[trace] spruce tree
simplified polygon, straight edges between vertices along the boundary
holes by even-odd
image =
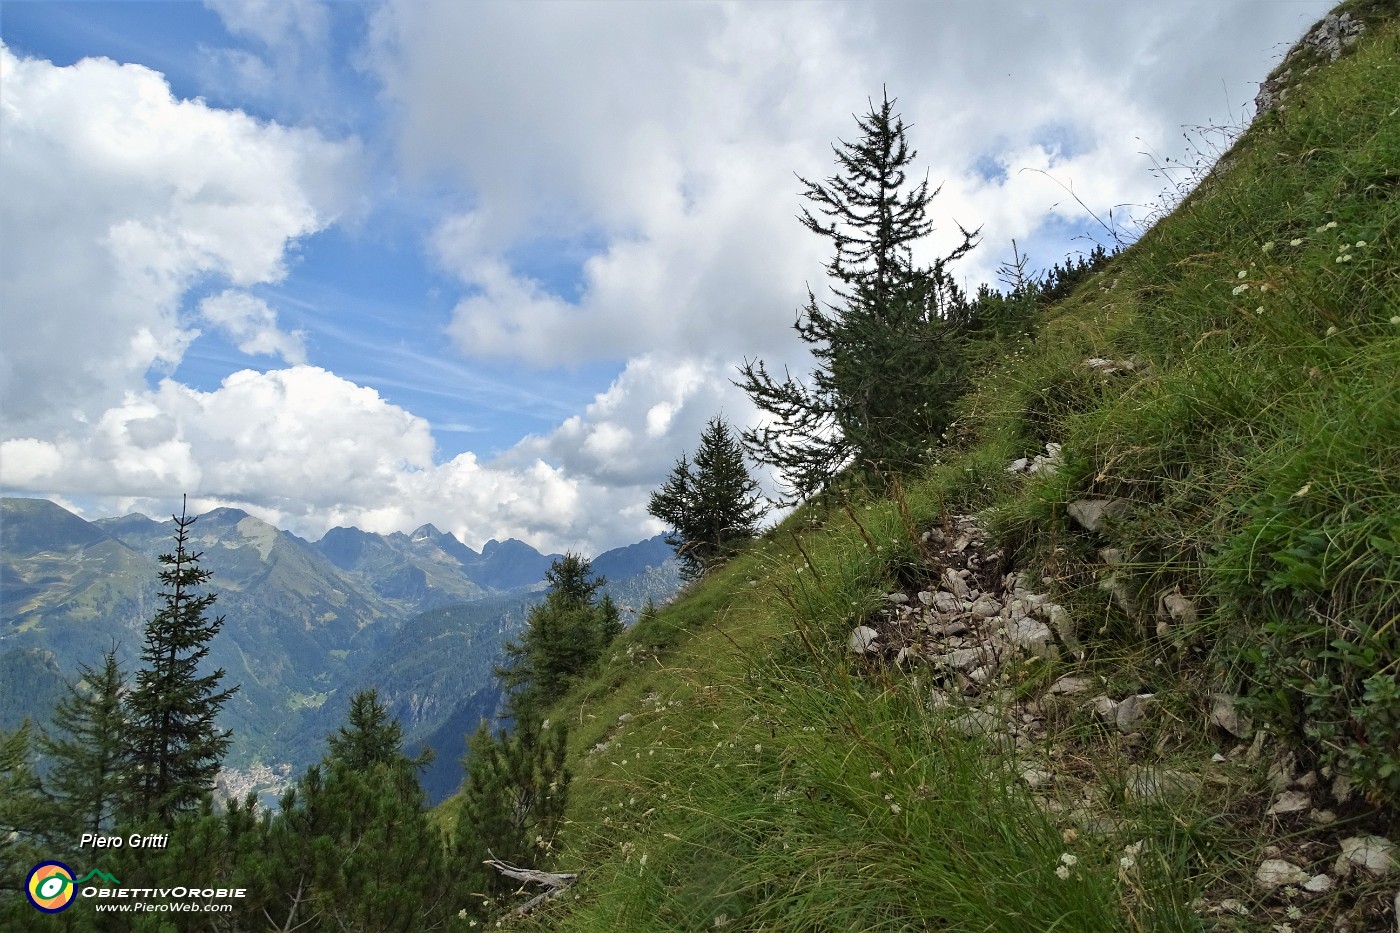
[[[80,677],[54,711],[53,721],[59,733],[58,737],[42,733],[39,739],[40,749],[51,761],[47,779],[48,791],[58,798],[61,810],[74,833],[98,833],[112,827],[121,798],[125,766],[126,712],[123,705],[124,678],[114,648],[106,654],[102,668],[97,670],[86,664],[80,665]]]
[[[54,808],[44,794],[30,757],[31,726],[27,719],[17,730],[0,730],[0,892],[22,892],[27,872],[38,860],[55,855]],[[23,908],[25,917],[35,916],[26,903]],[[0,903],[0,918],[4,917],[4,905]]]
[[[196,590],[208,582],[213,573],[198,566],[202,554],[188,551],[189,528],[197,521],[183,510],[176,522],[174,553],[160,555],[163,608],[147,623],[142,658],[145,666],[136,673],[135,686],[127,698],[128,734],[127,764],[129,780],[124,815],[135,821],[153,820],[168,824],[176,813],[193,807],[211,790],[223,756],[231,741],[229,733],[214,725],[218,712],[238,688],[220,690],[224,669],[203,675],[198,672],[209,651],[208,643],[225,624],[222,616],[209,620],[205,615],[217,598],[214,593],[197,594]]]
[[[743,450],[722,417],[714,417],[708,423],[693,461],[683,455],[663,486],[651,495],[648,512],[671,527],[667,540],[676,550],[684,578],[694,579],[731,557],[742,543],[753,538],[763,513],[757,484],[751,477],[745,463]]]
[[[787,374],[780,381],[758,360],[743,363],[739,385],[771,420],[743,433],[746,448],[758,460],[781,470],[797,501],[826,489],[842,469],[852,465],[863,471],[907,470],[921,462],[948,422],[948,402],[960,392],[967,376],[958,345],[967,303],[945,268],[972,248],[976,234],[961,227],[962,243],[928,267],[914,264],[911,245],[933,232],[926,211],[939,190],[909,183],[906,171],[918,154],[908,146],[905,126],[886,94],[881,106],[857,119],[861,141],[832,147],[841,171],[822,184],[799,177],[812,208],[804,207],[800,219],[805,228],[831,241],[835,250],[825,269],[833,281],[834,303],[818,302],[812,291],[794,326],[818,364],[805,383]]]
[[[619,626],[615,606],[609,611],[601,602],[595,604],[592,597],[607,581],[592,578],[591,562],[571,552],[553,562],[545,577],[550,588],[543,602],[530,611],[522,638],[505,646],[506,663],[494,671],[509,695],[509,715],[518,721],[538,716],[545,707],[563,695],[572,683],[592,667]]]

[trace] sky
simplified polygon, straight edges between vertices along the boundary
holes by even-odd
[[[732,381],[745,358],[805,373],[811,362],[791,326],[810,286],[822,294],[827,243],[799,226],[800,181],[835,175],[833,143],[856,139],[855,118],[888,91],[906,124],[918,167],[940,191],[929,210],[937,230],[915,253],[928,261],[954,246],[958,225],[980,229],[980,245],[953,270],[968,288],[991,281],[1016,244],[1037,269],[1132,232],[1183,174],[1153,170],[1215,157],[1227,130],[1248,124],[1259,82],[1331,3],[1309,0],[943,0],[939,2],[521,2],[246,0],[131,3],[0,0],[0,494],[50,498],[90,519],[136,512],[166,518],[188,493],[192,512],[234,505],[311,540],[340,524],[388,534],[431,523],[479,549],[487,539],[517,537],[543,550],[595,554],[660,532],[645,503],[715,414],[742,428],[759,416]]]

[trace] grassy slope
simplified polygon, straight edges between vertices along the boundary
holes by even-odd
[[[1052,314],[1039,338],[986,377],[959,419],[959,446],[900,496],[794,516],[749,552],[621,641],[617,656],[553,712],[571,725],[572,816],[552,860],[560,870],[586,869],[580,883],[552,907],[516,924],[568,930],[1033,930],[1326,929],[1346,915],[1357,929],[1388,929],[1392,885],[1346,884],[1321,897],[1260,894],[1249,883],[1268,843],[1284,842],[1291,857],[1330,865],[1334,844],[1308,850],[1309,829],[1264,818],[1270,755],[1212,766],[1210,755],[1231,745],[1206,730],[1211,691],[1234,691],[1252,669],[1243,652],[1264,640],[1257,619],[1289,608],[1253,599],[1288,569],[1271,564],[1280,526],[1322,542],[1323,610],[1383,629],[1400,575],[1400,556],[1382,549],[1400,514],[1400,259],[1400,30],[1392,17],[1337,63],[1320,68],[1289,94],[1286,110],[1258,119],[1194,195]],[[1096,835],[1039,806],[996,750],[958,734],[929,705],[928,672],[857,669],[844,648],[849,629],[877,609],[885,592],[930,574],[916,543],[922,530],[960,512],[980,513],[1020,570],[1050,576],[1053,596],[1071,609],[1090,650],[1082,665],[1057,662],[1010,671],[1009,694],[1031,697],[1055,676],[1084,669],[1105,677],[1108,692],[1154,691],[1162,703],[1141,747],[1129,748],[1085,718],[1071,718],[1042,751],[1103,790],[1096,800],[1117,829]],[[1116,611],[1095,581],[1098,546],[1122,548],[1130,582],[1144,600],[1173,585],[1199,600],[1201,621],[1160,638]],[[1130,760],[1161,762],[1204,777],[1186,796],[1143,800],[1123,793],[1123,766]],[[1135,507],[1102,539],[1076,529],[1064,506],[1083,495],[1128,497]],[[1006,464],[1049,441],[1064,444],[1065,468],[1048,479],[1007,474]],[[1104,378],[1081,365],[1091,357],[1145,359],[1147,371]],[[1232,896],[1250,913],[1198,916],[1193,900],[1215,905]],[[1124,846],[1143,839],[1135,868],[1121,869]]]

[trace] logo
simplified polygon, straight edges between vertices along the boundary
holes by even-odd
[[[37,910],[47,913],[58,913],[69,907],[75,898],[76,888],[73,872],[67,865],[56,861],[46,861],[35,866],[29,874],[26,883],[26,894],[30,902]]]
[[[58,913],[70,906],[75,898],[79,886],[87,883],[95,878],[105,884],[120,886],[120,881],[108,873],[94,868],[80,878],[75,879],[71,868],[62,862],[46,861],[35,866],[29,873],[26,884],[26,894],[31,904],[38,910],[48,913]]]

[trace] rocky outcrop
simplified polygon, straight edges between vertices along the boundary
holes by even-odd
[[[1311,72],[1318,64],[1334,62],[1354,45],[1365,30],[1365,24],[1347,12],[1328,14],[1291,50],[1277,69],[1261,85],[1255,100],[1256,118],[1276,107],[1282,108],[1292,86],[1303,76]]]

